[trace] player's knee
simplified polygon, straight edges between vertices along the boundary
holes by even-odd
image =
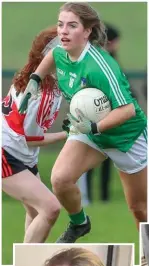
[[[71,183],[71,178],[72,177],[68,178],[66,173],[64,174],[61,172],[60,172],[56,171],[58,172],[53,172],[51,178],[51,180],[52,188],[55,194],[64,192],[65,191],[68,189],[69,189],[70,186],[72,182]]]
[[[26,214],[28,217],[28,219],[32,220],[36,217],[38,213],[35,211],[28,211],[27,209]]]
[[[129,207],[130,209],[134,215],[137,220],[141,222],[145,222],[147,219],[147,203],[144,201],[140,202],[138,202],[133,204],[133,202]]]
[[[55,221],[58,217],[61,209],[61,206],[58,200],[56,198],[53,202],[53,199],[51,202],[45,203],[45,205],[43,211],[44,215],[47,219],[47,220],[51,222],[51,221]]]
[[[50,211],[49,215],[49,219],[50,219],[52,223],[52,221],[55,222],[56,221],[60,213],[60,208],[61,210],[60,205],[55,205],[55,207],[54,205]]]

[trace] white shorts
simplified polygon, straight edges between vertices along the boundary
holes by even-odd
[[[84,134],[80,134],[76,135],[71,135],[69,136],[67,141],[72,140],[77,140],[87,144],[88,145],[93,148],[104,154],[105,156],[110,158],[114,163],[115,167],[121,171],[130,174],[132,174],[140,171],[147,166],[147,141],[143,134],[140,135],[131,148],[131,149],[126,152],[126,153],[114,148],[106,149],[101,149]]]

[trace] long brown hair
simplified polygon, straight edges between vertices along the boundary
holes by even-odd
[[[43,51],[46,45],[57,36],[57,28],[55,27],[51,27],[46,29],[45,29],[38,34],[33,41],[31,49],[28,56],[28,61],[23,68],[16,73],[13,79],[13,83],[18,93],[20,92],[24,92],[25,89],[29,81],[30,74],[34,72],[42,60],[44,56]],[[52,74],[51,76],[49,73],[42,81],[40,87],[41,90],[51,90],[55,85],[56,87],[56,81]]]
[[[60,12],[64,11],[71,12],[78,16],[79,17],[81,22],[85,29],[87,28],[91,28],[92,30],[92,31],[89,37],[89,41],[93,44],[96,44],[102,46],[102,47],[106,45],[107,39],[106,28],[104,24],[100,19],[98,13],[88,4],[84,2],[67,2],[60,8]]]
[[[90,251],[86,249],[82,248],[72,248],[68,249],[62,250],[57,253],[51,258],[46,260],[46,261],[44,264],[44,266],[61,266],[65,265],[72,266],[104,266],[99,257]]]

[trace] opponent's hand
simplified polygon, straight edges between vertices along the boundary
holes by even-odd
[[[71,123],[70,122],[68,118],[66,118],[63,120],[62,129],[68,133],[66,134],[69,134],[70,128]]]
[[[71,124],[68,118],[66,118],[63,120],[62,129],[67,133],[68,137],[70,135],[76,135],[81,133],[72,125]]]
[[[31,97],[34,97],[35,99],[37,98],[38,90],[38,84],[35,80],[31,79],[30,80],[25,90],[21,100],[20,102],[19,109],[19,113],[23,114],[26,110],[28,105],[28,102]]]
[[[94,134],[98,134],[99,132],[97,130],[97,125],[96,123],[92,123],[89,119],[85,117],[83,113],[77,108],[76,109],[77,119],[71,114],[70,113],[67,115],[72,125],[80,132],[84,134],[92,133]]]

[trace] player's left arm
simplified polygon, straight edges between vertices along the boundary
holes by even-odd
[[[76,108],[77,119],[73,116],[70,114],[67,115],[72,125],[80,132],[84,134],[92,133],[94,134],[98,134],[122,124],[127,120],[128,120],[132,117],[135,116],[135,109],[133,103],[130,103],[130,104],[123,106],[117,108],[111,111],[104,119],[100,120],[101,121],[97,123],[89,121],[89,119],[85,117],[81,110],[77,109]]]
[[[113,110],[103,119],[99,122],[97,124],[97,130],[100,132],[104,132],[104,131],[118,126],[122,124],[126,121],[135,116],[136,115],[135,108],[133,103],[131,103],[129,104],[123,105]]]
[[[96,123],[89,121],[80,110],[76,109],[76,112],[78,119],[75,119],[71,114],[67,114],[69,119],[73,125],[75,127],[82,133],[86,134],[89,133],[98,134],[121,125],[136,115],[135,108],[132,97],[131,96],[128,89],[129,85],[126,80],[122,75],[119,79],[119,80],[115,78],[111,83],[107,77],[103,77],[104,79],[104,84],[103,88],[101,83],[97,84],[98,82],[97,78],[95,82],[97,83],[93,84],[96,88],[99,87],[107,96],[111,104],[112,111],[103,119],[99,121],[101,122]],[[106,86],[106,90],[104,92],[104,90]],[[128,86],[127,90],[126,86]],[[108,90],[109,87],[109,92]]]
[[[97,124],[97,129],[99,132],[103,132],[109,129],[111,129],[123,124],[124,123],[136,115],[134,103],[133,105],[133,99],[131,96],[129,88],[130,86],[128,81],[124,74],[121,70],[119,70],[117,75],[116,73],[111,76],[112,82],[110,82],[107,78],[107,82],[109,86],[109,97],[108,97],[110,101],[112,110],[105,118],[98,123]]]

